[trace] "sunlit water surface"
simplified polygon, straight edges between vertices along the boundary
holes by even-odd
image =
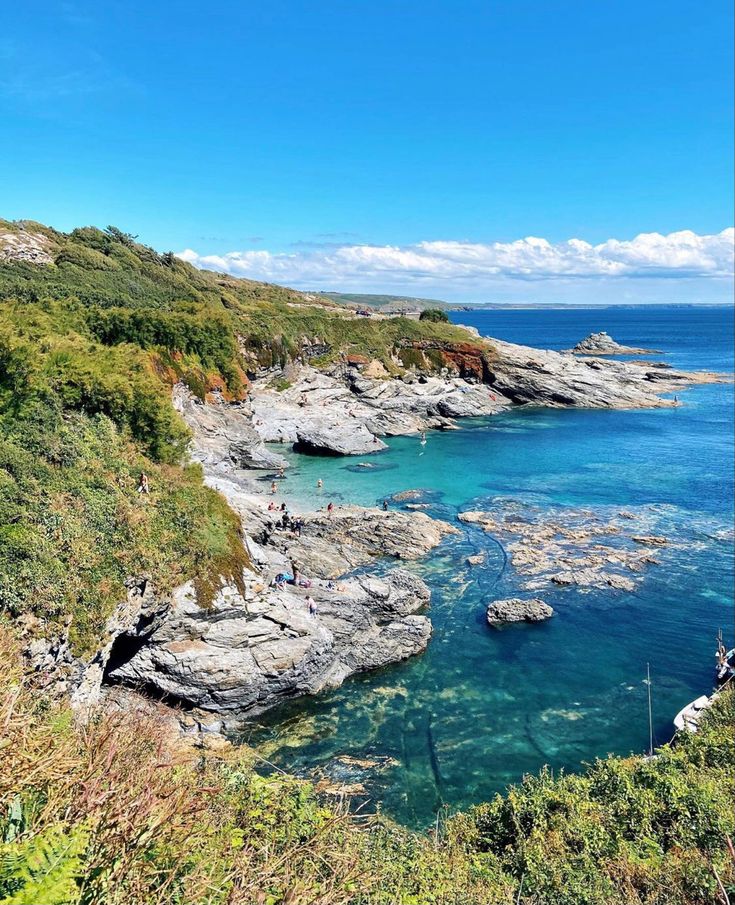
[[[442,806],[455,809],[479,802],[545,764],[574,771],[596,756],[644,750],[648,742],[645,664],[651,669],[655,737],[667,741],[673,715],[688,701],[712,687],[714,639],[720,625],[733,637],[733,386],[713,385],[687,390],[678,409],[645,411],[519,410],[497,417],[464,422],[460,431],[430,434],[424,447],[414,438],[391,438],[389,450],[369,458],[376,468],[361,468],[355,460],[290,456],[293,465],[283,486],[291,503],[311,506],[344,501],[371,505],[407,488],[430,490],[431,514],[454,522],[459,511],[493,506],[505,499],[551,511],[584,508],[605,517],[625,509],[639,516],[647,532],[671,539],[634,593],[560,588],[542,592],[557,614],[546,623],[491,630],[484,621],[487,601],[525,593],[499,542],[470,525],[419,562],[409,564],[432,588],[433,637],[426,653],[407,662],[349,680],[341,689],[277,708],[244,735],[271,762],[299,774],[364,785],[371,802],[408,825],[427,826]],[[568,348],[593,330],[605,329],[621,343],[661,349],[674,367],[733,371],[733,310],[666,308],[616,310],[461,312],[454,319],[476,326],[483,335],[554,349]],[[370,770],[338,759],[345,756],[378,761]],[[467,555],[485,551],[484,566],[467,566]]]

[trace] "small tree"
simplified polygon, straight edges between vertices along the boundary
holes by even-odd
[[[449,318],[443,310],[435,308],[430,308],[422,311],[418,319],[438,323],[449,323]]]

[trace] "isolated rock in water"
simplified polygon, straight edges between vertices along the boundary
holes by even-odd
[[[297,452],[327,455],[361,455],[386,449],[386,444],[380,440],[363,425],[358,422],[350,423],[349,422],[339,425],[334,423],[322,424],[314,423],[297,429],[294,447]]]
[[[554,615],[554,609],[539,598],[526,599],[510,598],[508,599],[495,601],[489,604],[487,610],[487,620],[490,625],[496,626],[508,623],[521,622],[537,622],[545,620]]]
[[[624,346],[618,343],[605,331],[589,334],[571,350],[576,354],[589,355],[664,354],[657,350]]]
[[[636,536],[634,535],[631,539],[635,542],[643,545],[654,546],[663,546],[667,545],[668,541],[666,537],[654,535],[640,535]]]
[[[486,556],[485,552],[481,552],[481,553],[469,555],[465,561],[470,565],[479,565],[485,562]]]
[[[106,681],[145,689],[150,696],[222,714],[228,726],[298,694],[311,694],[340,684],[351,674],[402,660],[426,649],[431,633],[430,619],[416,613],[429,602],[430,591],[420,578],[404,570],[395,570],[381,577],[363,576],[342,580],[339,590],[314,585],[307,592],[296,588],[271,589],[246,601],[234,587],[223,588],[209,608],[200,607],[191,583],[176,590],[167,613],[151,630],[134,627],[117,637],[106,668]],[[317,613],[310,616],[305,597],[308,592],[316,601]]]

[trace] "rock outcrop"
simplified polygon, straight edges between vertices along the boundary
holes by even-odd
[[[355,506],[339,506],[330,516],[323,512],[305,514],[302,518],[303,524],[300,533],[267,528],[265,533],[256,537],[257,541],[282,554],[282,564],[292,563],[308,574],[325,579],[334,579],[375,559],[415,560],[423,556],[440,543],[446,535],[459,533],[455,527],[445,522],[431,518],[422,512],[385,511]]]
[[[358,366],[340,365],[327,374],[308,366],[299,367],[290,386],[284,390],[277,390],[264,381],[255,381],[252,395],[253,425],[263,441],[288,443],[308,452],[364,455],[386,448],[377,437],[412,434],[429,429],[448,427],[452,418],[495,414],[510,407],[509,401],[481,384],[470,383],[458,377],[407,374],[404,378],[383,379],[370,377]]]
[[[624,346],[618,343],[605,331],[601,331],[589,335],[570,350],[575,354],[582,355],[600,355],[604,356],[640,354],[662,354],[660,350]]]
[[[554,609],[539,598],[524,599],[518,598],[510,598],[491,602],[487,608],[487,622],[492,626],[496,627],[504,624],[522,622],[540,622],[552,617],[554,613]]]
[[[0,232],[0,263],[11,262],[15,261],[40,265],[48,265],[53,263],[53,245],[49,238],[42,232],[35,232],[28,229],[18,228],[17,231],[8,231]]]
[[[659,394],[680,390],[693,383],[716,382],[724,378],[707,372],[684,372],[598,358],[579,359],[572,355],[491,340],[492,351],[489,355],[489,385],[514,403],[552,407],[615,408],[650,408],[675,405],[673,401],[660,398]]]
[[[359,422],[354,425],[346,424],[321,425],[313,423],[296,429],[296,440],[293,445],[294,451],[310,454],[337,455],[362,455],[386,449],[386,444]]]
[[[144,690],[148,695],[184,706],[218,714],[226,725],[233,726],[246,717],[259,713],[288,698],[340,685],[351,674],[396,662],[423,651],[431,634],[430,620],[417,612],[429,602],[429,590],[421,579],[404,570],[395,570],[381,577],[367,575],[343,580],[338,589],[317,583],[307,590],[293,587],[264,589],[246,601],[235,587],[223,587],[210,608],[200,608],[191,583],[176,590],[162,618],[153,621],[143,618],[116,636],[105,666],[105,681]],[[310,615],[306,594],[316,601],[316,613]]]
[[[288,465],[284,458],[268,449],[252,424],[250,407],[246,402],[228,403],[221,400],[205,403],[192,394],[183,384],[177,384],[173,390],[173,403],[194,433],[192,457],[208,469],[233,466],[243,469],[276,469]]]

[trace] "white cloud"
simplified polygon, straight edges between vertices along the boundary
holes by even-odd
[[[201,255],[188,248],[178,256],[201,268],[302,288],[355,288],[364,291],[388,291],[395,288],[439,291],[452,285],[479,292],[490,287],[498,288],[533,282],[577,282],[654,279],[658,282],[679,279],[713,280],[732,279],[734,228],[710,235],[700,235],[687,230],[667,234],[643,233],[630,240],[610,239],[596,246],[577,238],[554,244],[543,238],[529,237],[506,243],[497,242],[485,244],[455,241],[426,241],[407,246],[388,246],[349,244],[275,253],[264,250],[233,251],[220,255]]]

